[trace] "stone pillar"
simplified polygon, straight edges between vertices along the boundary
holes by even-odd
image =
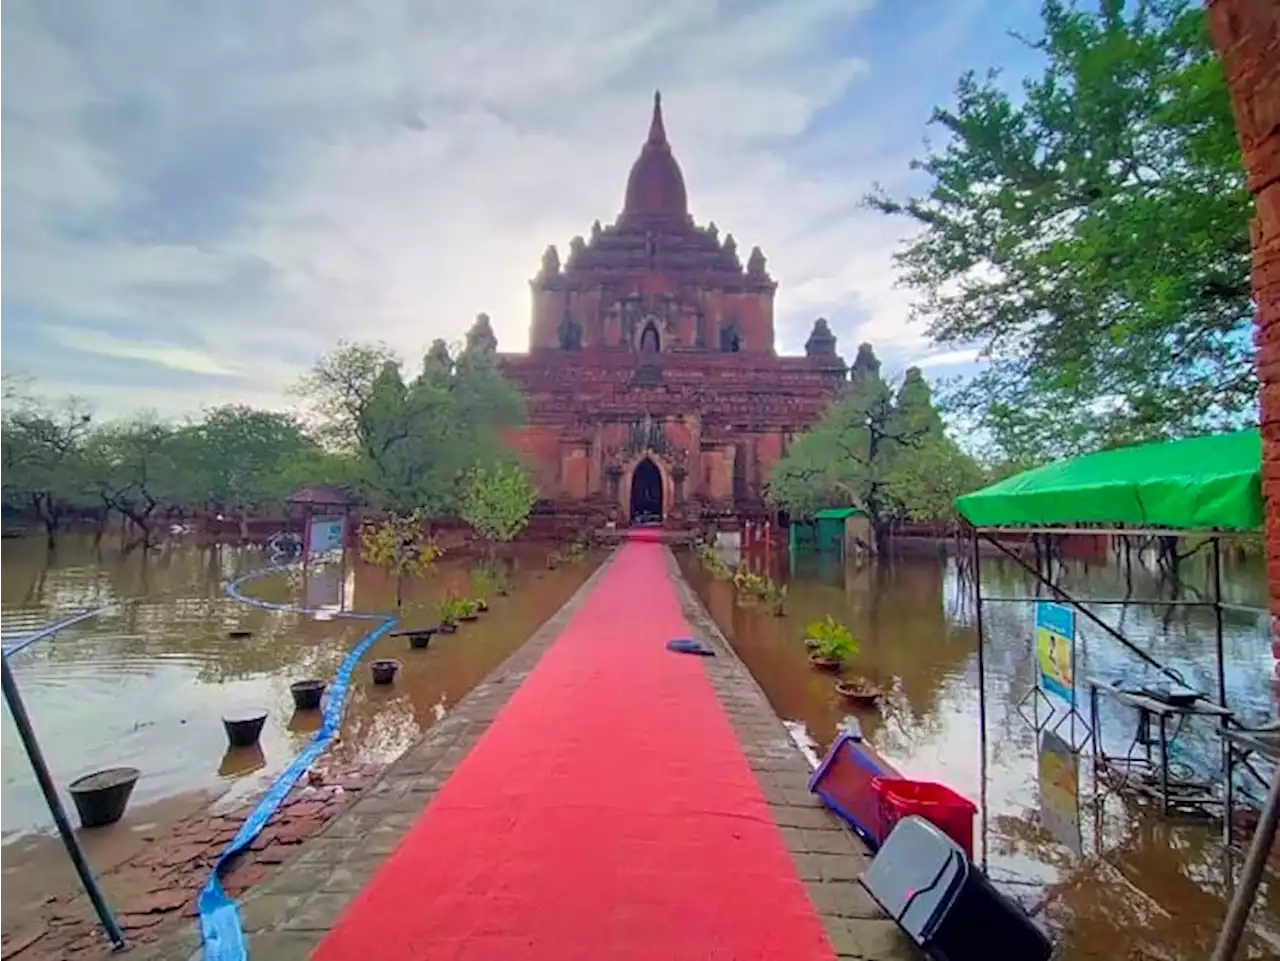
[[[1213,39],[1223,59],[1250,188],[1256,199],[1257,210],[1252,229],[1253,263],[1253,288],[1258,310],[1254,329],[1261,393],[1260,419],[1264,441],[1263,487],[1267,503],[1266,541],[1272,614],[1280,615],[1280,3],[1275,0],[1206,0]]]

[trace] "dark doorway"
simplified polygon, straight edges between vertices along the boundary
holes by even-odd
[[[663,513],[663,490],[661,473],[652,460],[645,458],[638,463],[633,473],[631,487],[631,523],[636,524],[661,524]]]
[[[656,328],[651,321],[645,327],[642,332],[640,343],[640,352],[643,354],[656,354],[660,352],[660,338]]]

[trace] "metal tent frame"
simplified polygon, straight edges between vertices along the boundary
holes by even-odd
[[[0,659],[4,699],[10,710],[21,741],[59,835],[102,928],[115,952],[126,948],[125,937],[88,862],[63,805],[19,690],[9,659],[33,643],[50,637],[70,627],[113,610],[112,605],[68,617],[26,635],[5,649]]]
[[[1217,679],[1217,705],[1228,710],[1226,690],[1223,611],[1228,609],[1264,613],[1262,609],[1226,603],[1222,600],[1221,538],[1247,532],[1211,530],[1184,530],[1168,528],[1131,528],[1120,525],[1073,526],[979,527],[966,523],[970,544],[975,604],[975,625],[978,635],[978,659],[981,797],[984,867],[988,822],[986,787],[988,765],[984,603],[1030,603],[1050,599],[1067,605],[1149,665],[1181,685],[1183,678],[1133,643],[1085,606],[1119,606],[1136,602],[1131,599],[1077,599],[999,540],[1001,535],[1097,535],[1183,537],[1207,537],[1211,546],[1213,591],[1211,600],[1144,600],[1140,603],[1166,607],[1213,609],[1215,624],[1215,660]],[[1280,765],[1275,766],[1268,794],[1211,961],[1231,961],[1240,942],[1280,820]],[[986,542],[1032,577],[1048,596],[1020,597],[982,596],[982,542]],[[1224,843],[1230,848],[1232,815],[1229,784],[1223,814]],[[1224,743],[1225,776],[1231,778],[1230,746]],[[1097,738],[1097,732],[1090,730],[1088,738]]]

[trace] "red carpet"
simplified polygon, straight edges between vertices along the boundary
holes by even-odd
[[[563,961],[707,961],[711,959],[834,960],[834,955],[699,657],[668,652],[665,641],[690,634],[657,544],[629,543],[501,714],[312,956],[323,961],[455,961],[461,959]]]

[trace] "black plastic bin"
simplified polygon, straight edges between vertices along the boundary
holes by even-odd
[[[984,874],[971,864],[961,848],[928,820],[910,815],[896,824],[860,881],[870,894],[921,950],[939,961],[1048,961],[1054,949],[1051,942],[1018,905],[994,888]]]

